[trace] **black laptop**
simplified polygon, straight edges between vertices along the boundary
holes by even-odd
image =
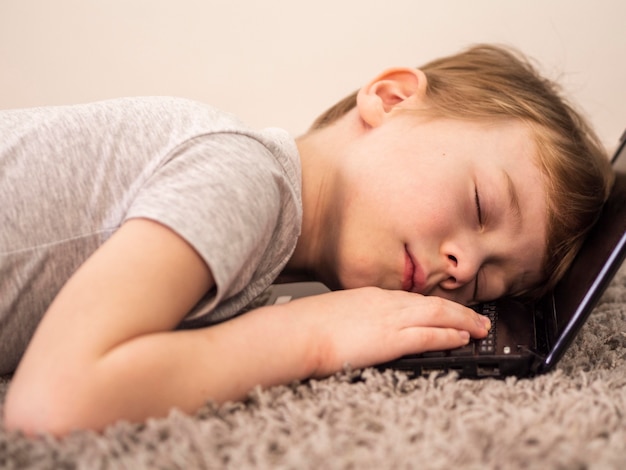
[[[473,340],[467,346],[453,350],[428,352],[417,355],[408,355],[379,366],[407,371],[415,375],[429,375],[434,372],[457,371],[460,376],[473,378],[514,376],[525,377],[550,371],[563,355],[579,331],[624,260],[626,253],[626,131],[612,160],[616,175],[615,184],[599,219],[588,236],[581,250],[568,271],[552,292],[533,304],[526,304],[514,299],[503,299],[472,307],[477,311],[492,318],[492,328],[487,337],[481,340]],[[283,303],[295,298],[322,293],[329,290],[319,283],[293,283],[272,285],[264,297],[264,304]]]

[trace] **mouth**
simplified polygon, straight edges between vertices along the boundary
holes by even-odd
[[[409,292],[422,293],[425,286],[425,277],[423,271],[410,252],[407,246],[405,244],[405,265],[402,285],[402,289]]]

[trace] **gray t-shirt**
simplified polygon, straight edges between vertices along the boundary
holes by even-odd
[[[296,143],[281,129],[268,129],[258,132],[248,129],[232,116],[196,102],[173,98],[130,98],[73,106],[0,111],[0,374],[14,370],[44,312],[69,276],[129,218],[149,218],[169,227],[192,245],[211,269],[217,286],[194,308],[185,321],[194,326],[208,325],[233,316],[267,287],[277,277],[294,250],[301,224],[301,173]]]

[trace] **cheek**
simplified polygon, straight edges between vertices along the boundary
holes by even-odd
[[[458,202],[458,195],[447,194],[444,192],[433,190],[431,193],[427,193],[416,199],[414,203],[411,207],[411,212],[417,217],[422,228],[428,228],[435,231],[448,230],[451,226],[459,223],[461,219],[467,212],[467,208]]]

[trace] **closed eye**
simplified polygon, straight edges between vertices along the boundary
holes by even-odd
[[[479,225],[482,227],[483,225],[483,220],[479,195],[477,188],[476,186],[475,189],[475,201]]]

